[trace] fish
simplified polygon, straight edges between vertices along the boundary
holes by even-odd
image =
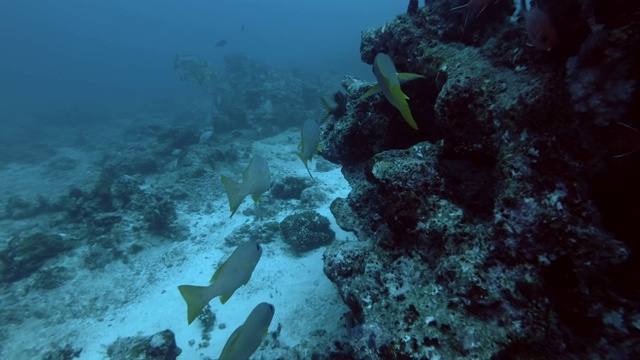
[[[215,47],[224,47],[227,43],[227,41],[225,40],[222,40],[218,41],[215,45]]]
[[[555,29],[548,15],[542,11],[537,7],[532,7],[528,9],[526,4],[526,0],[521,0],[521,12],[525,20],[525,28],[530,42],[536,49],[548,51],[552,49],[558,42],[558,37]]]
[[[325,112],[319,123],[321,124],[325,122],[332,114],[335,119],[339,119],[346,114],[346,95],[339,91],[333,94],[335,105],[331,105],[327,100],[320,96],[321,103],[325,110]]]
[[[192,55],[183,55],[175,54],[174,61],[174,69],[176,69],[190,66],[192,64],[197,63],[202,61],[202,60]]]
[[[243,173],[243,180],[241,184],[224,175],[221,175],[221,180],[225,188],[229,203],[231,212],[230,218],[234,215],[240,205],[244,200],[247,195],[252,195],[253,202],[258,202],[264,192],[269,190],[271,183],[271,177],[268,165],[264,158],[259,155],[255,155]]]
[[[313,154],[317,151],[321,151],[321,147],[319,143],[320,137],[320,127],[316,121],[308,118],[303,124],[301,131],[301,140],[298,146],[298,150],[297,155],[303,163],[309,174],[313,179],[313,177],[308,167],[307,162],[312,160]]]
[[[378,53],[375,57],[373,65],[373,72],[377,80],[377,84],[372,87],[360,97],[360,100],[379,92],[382,92],[386,98],[392,105],[398,109],[405,120],[413,129],[418,130],[418,127],[412,115],[407,102],[408,98],[402,91],[400,87],[400,82],[402,82],[425,77],[421,75],[410,73],[397,73],[395,65],[389,55],[382,53]]]
[[[486,8],[491,2],[497,3],[500,0],[469,0],[466,4],[455,7],[450,9],[451,12],[462,11],[464,15],[464,26],[466,26],[469,14],[475,14],[476,19]]]
[[[248,360],[251,355],[255,352],[268,332],[268,329],[275,313],[275,307],[268,303],[262,302],[253,309],[243,324],[236,329],[234,331],[226,342],[220,355],[219,360]]]
[[[249,241],[241,244],[236,248],[225,262],[220,265],[213,275],[208,286],[180,285],[178,289],[187,304],[187,316],[188,324],[191,324],[197,316],[212,299],[219,296],[222,304],[226,303],[228,300],[239,287],[248,283],[253,272],[262,254],[262,249],[260,245],[253,241]]]

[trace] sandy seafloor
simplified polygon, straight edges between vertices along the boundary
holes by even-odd
[[[189,228],[190,238],[178,241],[149,237],[145,250],[131,257],[127,263],[115,260],[102,269],[88,270],[82,266],[81,249],[74,249],[65,255],[49,261],[45,266],[63,265],[75,271],[72,278],[60,287],[50,290],[31,290],[29,279],[18,281],[1,290],[0,305],[15,312],[14,316],[24,318],[23,322],[5,323],[0,340],[0,359],[37,359],[54,344],[82,349],[80,359],[106,359],[106,347],[119,337],[142,335],[148,336],[165,329],[173,330],[183,359],[217,358],[230,333],[242,323],[253,307],[263,301],[274,304],[276,311],[269,330],[273,331],[281,324],[280,345],[291,348],[303,342],[316,343],[328,342],[344,333],[344,321],[340,318],[347,309],[340,299],[334,286],[323,273],[322,247],[298,257],[289,252],[279,233],[274,241],[263,245],[263,254],[248,285],[241,287],[224,306],[216,298],[210,303],[217,319],[207,348],[197,348],[202,341],[202,327],[197,320],[188,327],[186,319],[186,305],[176,287],[181,284],[206,285],[219,262],[225,260],[234,248],[224,244],[224,238],[240,225],[254,221],[252,216],[247,216],[242,211],[254,206],[267,206],[274,199],[268,194],[256,205],[248,197],[233,218],[229,219],[229,208],[218,173],[224,173],[238,180],[249,159],[241,159],[235,168],[220,168],[216,176],[196,179],[197,185],[203,192],[212,191],[201,201],[210,205],[186,212],[187,204],[178,204],[178,220]],[[91,151],[65,146],[65,139],[51,140],[51,145],[57,149],[56,155],[74,159],[78,166],[67,172],[50,174],[47,161],[37,164],[10,164],[0,167],[0,194],[17,194],[29,199],[39,192],[53,196],[65,194],[71,185],[80,186],[93,184],[100,170],[96,164],[98,158],[109,152],[116,155],[127,147],[125,133],[130,122],[124,119],[120,126],[109,126],[83,134],[92,141]],[[295,154],[300,130],[290,129],[281,134],[246,145],[268,160],[274,183],[285,176],[308,177],[306,170]],[[355,241],[355,236],[338,228],[329,209],[330,202],[337,197],[345,197],[350,189],[339,168],[328,163],[323,167],[332,170],[321,172],[315,170],[315,163],[326,161],[317,156],[309,167],[314,174],[313,184],[326,195],[317,211],[330,219],[337,241]],[[6,237],[25,224],[18,220],[1,220],[0,237]],[[29,227],[50,228],[51,218],[42,214],[37,220],[29,220]],[[144,187],[160,186],[164,174],[160,172],[144,179]],[[290,208],[279,212],[273,220],[280,221],[287,215],[301,209],[292,199]],[[275,355],[261,348],[254,354],[253,359],[268,359]]]

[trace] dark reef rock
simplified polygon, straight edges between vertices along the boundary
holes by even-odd
[[[144,219],[147,224],[147,229],[153,234],[167,236],[171,237],[173,230],[172,228],[176,219],[177,219],[176,206],[174,202],[161,196],[157,195],[148,198],[149,201],[143,212]]]
[[[331,243],[335,238],[335,232],[330,229],[330,223],[327,218],[314,211],[304,211],[287,216],[284,218],[280,225],[284,240],[296,254],[301,254]]]
[[[8,218],[16,220],[34,217],[58,209],[56,205],[51,203],[45,196],[39,194],[35,202],[30,202],[19,196],[14,195],[9,197],[8,197],[4,205],[4,214],[0,214],[0,219],[4,218]]]
[[[312,181],[306,178],[294,177],[288,176],[283,178],[279,181],[274,183],[270,191],[274,198],[285,199],[299,199],[303,191],[304,190],[312,185]]]
[[[277,221],[268,221],[266,222],[253,222],[250,224],[245,224],[237,228],[229,235],[225,239],[225,244],[231,246],[235,246],[248,241],[254,241],[260,243],[268,243],[272,242],[275,235],[281,229]]]
[[[73,247],[74,242],[57,234],[47,234],[40,232],[24,237],[15,237],[9,241],[6,249],[0,251],[0,280],[3,281],[13,282],[27,277],[36,271],[49,260],[57,256],[67,250]]]
[[[53,346],[53,349],[47,352],[42,356],[42,360],[70,360],[81,357],[82,348],[74,348],[69,344],[67,344],[63,347]]]
[[[174,333],[170,330],[165,330],[150,336],[137,336],[133,337],[119,338],[107,347],[107,356],[111,359],[129,359],[152,360],[171,360],[175,359],[180,355],[182,351],[176,344]]]
[[[512,3],[493,3],[460,34],[460,18],[448,13],[453,4],[441,0],[411,16],[402,14],[382,27],[362,32],[361,59],[370,64],[378,51],[389,54],[400,72],[420,73],[426,77],[401,85],[420,130],[409,129],[397,110],[381,95],[359,100],[369,85],[349,77],[343,82],[348,100],[346,116],[328,122],[324,130],[324,157],[343,166],[343,173],[353,188],[347,199],[335,199],[330,208],[341,228],[354,232],[361,242],[335,244],[325,252],[325,273],[336,285],[354,320],[350,338],[343,344],[357,359],[480,358],[484,359],[567,358],[602,357],[617,353],[629,359],[640,356],[637,344],[629,338],[639,330],[630,319],[640,317],[638,250],[640,199],[631,182],[640,179],[638,156],[634,154],[613,161],[606,152],[621,140],[611,140],[613,121],[623,121],[637,129],[637,102],[638,58],[629,57],[629,49],[637,49],[637,9],[602,37],[588,36],[592,1],[544,4],[564,41],[575,40],[573,44],[562,43],[548,54],[524,46],[523,22],[511,22]],[[607,24],[616,23],[598,5],[595,18]],[[604,68],[616,64],[622,68],[603,78]],[[633,45],[623,49],[621,38]],[[597,109],[597,99],[605,102]]]
[[[58,287],[73,277],[72,272],[69,268],[62,266],[54,266],[56,267],[44,268],[37,272],[34,278],[34,288],[39,289],[50,290]]]
[[[365,161],[379,151],[406,147],[418,141],[422,135],[408,126],[398,111],[381,96],[372,96],[354,108],[349,106],[347,115],[338,120],[329,121],[324,127],[322,137],[325,144],[321,156],[332,162],[347,165]],[[346,95],[348,99],[348,104],[358,103],[358,99],[372,84],[368,84],[348,76],[342,83],[346,90]]]

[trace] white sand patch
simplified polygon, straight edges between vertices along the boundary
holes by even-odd
[[[293,257],[279,235],[274,242],[263,245],[263,254],[248,285],[241,287],[224,306],[215,298],[211,303],[216,320],[209,347],[198,349],[198,344],[202,342],[199,320],[188,326],[186,316],[186,305],[177,289],[180,284],[206,285],[218,264],[227,258],[233,249],[224,245],[224,238],[237,227],[254,219],[243,215],[243,209],[255,206],[248,197],[233,218],[229,219],[229,210],[226,196],[214,200],[213,214],[179,214],[180,220],[189,225],[192,238],[181,242],[162,242],[132,257],[129,263],[114,262],[99,271],[80,270],[73,280],[59,288],[38,294],[34,299],[12,299],[25,302],[26,307],[31,300],[50,311],[16,325],[4,323],[6,340],[0,346],[0,355],[6,359],[38,358],[51,342],[83,348],[80,359],[106,359],[106,346],[118,338],[139,335],[149,336],[167,328],[175,333],[178,346],[183,350],[181,359],[197,359],[203,356],[217,358],[230,333],[244,321],[254,306],[263,301],[273,304],[276,308],[270,331],[282,325],[280,340],[284,346],[294,346],[304,339],[310,339],[309,332],[324,329],[330,336],[344,332],[340,317],[347,309],[340,299],[334,286],[323,273],[322,248],[308,253],[301,257]],[[292,130],[283,134],[255,143],[253,149],[268,161],[274,181],[286,176],[309,177],[305,167],[295,154],[298,138]],[[315,163],[319,157],[309,166],[317,185],[327,196],[327,201],[316,210],[329,218],[339,241],[353,240],[354,236],[338,228],[329,209],[330,202],[337,197],[346,197],[350,187],[338,169],[326,172],[315,171]],[[38,177],[40,181],[24,185],[36,188],[52,185]],[[14,173],[0,175],[2,182],[17,174],[15,169],[9,169]],[[274,220],[279,221],[297,209],[280,213]],[[223,187],[218,180],[205,179],[210,184]],[[195,340],[195,346],[187,345],[190,340]],[[268,195],[262,201],[274,201]],[[225,324],[226,328],[220,329],[219,324]],[[260,358],[260,349],[254,356]],[[76,309],[74,303],[84,308]],[[296,136],[291,142],[288,136]],[[80,314],[91,314],[88,318]],[[3,301],[10,301],[2,296]]]

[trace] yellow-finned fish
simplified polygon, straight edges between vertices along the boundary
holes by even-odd
[[[254,202],[259,201],[262,194],[270,189],[271,180],[270,171],[267,162],[260,155],[255,155],[243,173],[243,182],[239,183],[226,176],[221,175],[221,180],[225,188],[229,203],[232,217],[247,195],[251,194]]]
[[[248,360],[250,356],[254,353],[259,346],[266,335],[274,314],[275,310],[274,306],[268,303],[264,302],[257,305],[248,316],[244,323],[235,330],[227,341],[218,360]]]
[[[223,305],[240,286],[248,283],[253,272],[262,254],[262,248],[255,242],[249,241],[238,246],[224,263],[218,267],[211,279],[210,285],[206,286],[180,285],[178,289],[186,302],[188,307],[188,323],[191,324],[204,307],[214,298],[220,296],[220,300]]]
[[[378,53],[375,57],[373,65],[373,72],[377,80],[377,84],[375,85],[362,95],[360,100],[381,91],[389,102],[398,109],[405,120],[412,128],[417,130],[418,127],[412,115],[407,102],[409,98],[401,91],[400,84],[401,81],[407,81],[425,77],[421,75],[410,73],[398,73],[392,60],[386,53]]]
[[[315,120],[307,119],[303,124],[301,131],[301,140],[298,146],[298,150],[297,155],[303,163],[309,174],[313,179],[313,177],[308,167],[307,162],[312,160],[312,156],[317,151],[322,151],[319,143],[320,139],[320,127]]]

